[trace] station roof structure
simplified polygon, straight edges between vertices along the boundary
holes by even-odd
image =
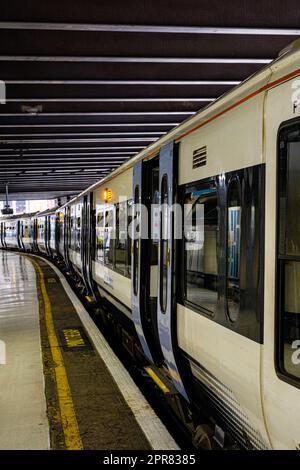
[[[0,79],[6,83],[6,104],[0,104],[0,195],[5,193],[5,183],[9,183],[9,192],[26,198],[75,194],[106,175],[136,153],[277,57],[278,52],[300,35],[300,5],[298,0],[251,0],[232,0],[228,2],[200,0],[114,0],[58,0],[44,2],[33,0],[11,1],[1,2],[0,35]]]

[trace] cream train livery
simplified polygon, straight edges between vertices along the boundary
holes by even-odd
[[[61,263],[78,282],[82,291],[94,298],[104,319],[134,359],[138,356],[167,385],[170,392],[166,394],[178,416],[191,432],[217,427],[218,443],[226,445],[227,433],[242,447],[262,449],[296,449],[300,447],[300,66],[300,43],[296,42],[282,52],[277,60],[173,130],[105,178],[56,211],[54,250],[41,249],[41,241],[32,244],[33,249],[46,252]],[[155,237],[132,239],[127,232],[133,217],[137,225],[151,222],[154,215],[149,209],[148,221],[141,218],[138,203],[160,205]],[[173,232],[176,214],[167,209],[175,202],[190,207],[190,226],[178,241]],[[11,219],[1,219],[1,246],[12,246],[8,240],[15,229],[11,229]],[[203,224],[196,225],[196,212],[200,206]]]

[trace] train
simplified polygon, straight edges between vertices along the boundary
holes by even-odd
[[[195,442],[225,446],[228,439],[247,449],[300,449],[300,115],[300,44],[298,40],[281,52],[277,59],[143,150],[103,179],[55,210],[0,219],[0,243],[3,249],[16,249],[41,254],[57,262],[76,282],[81,293],[90,298],[133,359],[138,355],[159,382],[165,384],[165,392],[182,423],[191,431]],[[177,222],[189,219],[184,229]],[[149,234],[145,237],[142,232],[147,226]]]

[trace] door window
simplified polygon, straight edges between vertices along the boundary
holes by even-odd
[[[300,263],[300,148],[300,125],[298,124],[283,129],[280,134],[278,177],[278,235],[279,239],[278,248],[278,305],[279,339],[279,367],[283,373],[296,379],[300,379]]]

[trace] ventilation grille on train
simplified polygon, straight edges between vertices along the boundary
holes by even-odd
[[[202,147],[193,151],[193,169],[206,165],[207,161],[207,147],[205,146]]]

